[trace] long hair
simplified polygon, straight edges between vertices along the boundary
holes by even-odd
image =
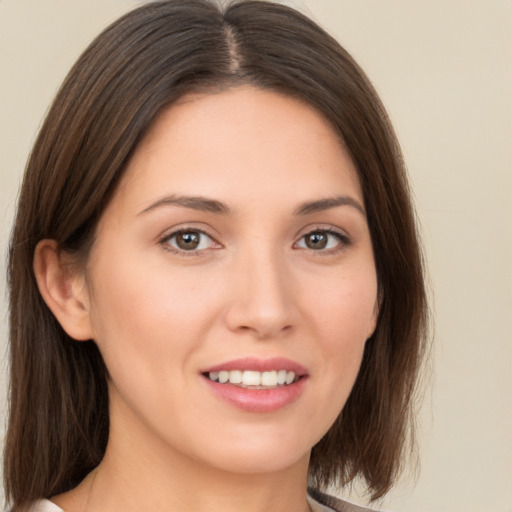
[[[412,430],[411,411],[417,377],[424,351],[427,313],[422,261],[410,194],[399,146],[381,102],[366,76],[346,51],[315,23],[291,8],[264,1],[236,1],[224,9],[206,0],[170,0],[145,5],[120,18],[93,41],[71,70],[56,97],[37,138],[25,172],[9,251],[8,282],[10,293],[10,410],[4,462],[5,496],[15,507],[74,488],[102,459],[109,436],[107,372],[94,341],[76,342],[64,332],[40,296],[32,268],[35,246],[41,239],[55,239],[60,249],[85,262],[94,241],[95,228],[136,147],[161,111],[188,92],[219,90],[243,84],[281,92],[302,99],[323,114],[341,137],[356,167],[363,192],[378,277],[380,311],[377,329],[366,345],[362,365],[352,393],[334,425],[312,451],[309,480],[317,487],[345,484],[363,476],[374,499],[386,493],[397,478]]]

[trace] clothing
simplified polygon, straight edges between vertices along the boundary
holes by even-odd
[[[308,493],[309,502],[313,512],[372,512],[372,509],[357,505],[323,493],[315,489],[309,488]]]
[[[28,512],[64,512],[63,510],[52,502],[48,500],[41,500],[34,502]]]
[[[371,509],[359,506],[319,492],[319,491],[312,489],[308,489],[309,494],[308,499],[312,512],[371,512]],[[39,500],[33,504],[29,511],[30,512],[66,512],[49,500]]]

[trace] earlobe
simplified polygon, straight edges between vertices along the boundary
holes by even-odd
[[[59,249],[56,240],[44,239],[37,244],[34,255],[33,266],[35,276],[41,294],[44,300],[62,327],[68,335],[77,340],[89,340],[93,337],[88,299],[82,276],[78,275],[66,261],[66,257]]]

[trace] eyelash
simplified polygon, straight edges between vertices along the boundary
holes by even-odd
[[[205,236],[211,240],[212,245],[219,246],[214,248],[222,247],[212,236],[203,230],[195,228],[182,228],[167,235],[166,235],[159,240],[159,244],[166,250],[174,254],[185,257],[196,256],[203,256],[207,250],[212,248],[208,248],[189,250],[181,249],[170,245],[170,241],[180,235],[187,234],[198,234],[201,236]]]
[[[182,228],[161,238],[158,242],[164,249],[174,254],[185,257],[196,256],[203,256],[208,250],[222,247],[212,236],[203,230],[195,228]],[[334,255],[344,250],[351,245],[351,241],[350,237],[343,233],[332,228],[327,228],[317,227],[301,236],[298,241],[294,243],[294,247],[300,250],[306,250],[319,256]],[[211,244],[218,246],[198,249],[186,250],[171,246],[170,241],[183,234],[197,234],[201,236],[205,236],[211,240]],[[298,244],[306,239],[306,237],[316,234],[316,233],[335,237],[338,241],[335,247],[324,249],[320,249],[316,250],[309,247],[297,247]]]
[[[332,228],[327,228],[317,227],[309,231],[300,237],[299,241],[293,245],[296,245],[307,237],[317,233],[324,235],[335,237],[338,242],[335,247],[332,247],[328,249],[323,249],[317,250],[306,247],[300,247],[299,249],[309,250],[312,253],[319,256],[326,256],[338,254],[351,245],[352,241],[348,235]]]

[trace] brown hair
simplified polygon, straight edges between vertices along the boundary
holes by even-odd
[[[313,449],[310,470],[311,484],[318,487],[349,483],[356,477],[364,477],[374,499],[385,494],[397,478],[412,426],[411,405],[425,345],[426,307],[422,260],[401,152],[384,109],[365,74],[339,44],[309,19],[290,8],[265,1],[237,1],[223,10],[206,0],[172,0],[148,4],[129,13],[107,28],[84,52],[66,78],[44,122],[27,165],[10,246],[8,276],[10,291],[10,413],[4,460],[6,497],[15,506],[71,489],[101,461],[107,443],[109,426],[106,369],[94,342],[76,342],[63,331],[39,294],[32,268],[35,246],[41,239],[55,239],[61,249],[85,261],[94,239],[95,228],[136,146],[162,110],[185,93],[248,84],[293,95],[319,109],[341,135],[356,166],[361,183],[375,255],[381,304],[377,329],[366,345],[362,366],[351,395],[333,427]]]

